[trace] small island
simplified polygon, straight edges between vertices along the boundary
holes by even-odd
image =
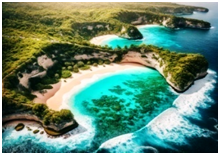
[[[57,107],[56,110],[50,108],[45,101],[41,103],[36,101],[36,92],[44,95],[51,89],[55,89],[54,85],[58,84],[62,80],[65,82],[68,78],[72,78],[73,73],[80,74],[80,71],[89,70],[93,67],[115,64],[131,63],[138,64],[155,69],[164,77],[166,81],[176,92],[180,93],[186,91],[198,79],[206,76],[209,65],[205,57],[201,54],[172,52],[165,48],[142,44],[138,46],[134,45],[123,47],[113,48],[106,46],[95,45],[91,40],[108,35],[115,35],[122,38],[130,40],[139,40],[144,38],[137,26],[141,25],[156,24],[172,29],[181,28],[189,28],[200,29],[204,31],[211,28],[211,23],[201,20],[193,19],[176,16],[176,15],[191,14],[196,11],[201,12],[209,12],[207,8],[200,7],[186,6],[173,3],[163,3],[159,4],[155,3],[141,3],[134,5],[131,3],[104,3],[100,9],[96,3],[87,4],[85,3],[62,3],[62,7],[67,11],[62,10],[59,3],[54,3],[53,6],[49,3],[44,4],[40,3],[33,4],[29,3],[3,3],[3,20],[2,48],[3,54],[2,89],[2,118],[3,124],[15,120],[28,120],[40,123],[48,135],[57,136],[62,135],[78,127],[82,123],[75,120],[74,115],[68,108]],[[17,131],[21,130],[25,127],[18,123]],[[71,10],[72,6],[77,6],[77,10]],[[115,6],[115,9],[110,8],[111,4]],[[54,92],[49,98],[56,94]],[[36,134],[40,131],[36,129]]]

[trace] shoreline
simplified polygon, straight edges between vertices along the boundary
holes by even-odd
[[[89,41],[91,44],[98,45],[98,46],[102,44],[103,42],[112,38],[116,38],[119,36],[112,34],[107,34],[109,35],[105,35],[94,37]],[[155,24],[144,24],[142,25],[133,25],[137,28],[152,27],[159,26],[161,25]]]
[[[141,65],[133,63],[123,63],[119,64],[111,63],[113,64],[100,66],[97,67],[91,66],[91,69],[82,71],[81,69],[79,73],[72,73],[72,77],[65,79],[61,79],[59,83],[55,84],[60,86],[58,90],[57,87],[55,87],[49,90],[43,95],[38,95],[41,93],[38,94],[37,98],[34,99],[35,103],[40,100],[45,102],[42,102],[46,104],[47,104],[48,108],[54,110],[59,110],[62,108],[68,108],[67,103],[65,103],[65,94],[70,93],[71,91],[71,96],[74,92],[75,93],[84,87],[88,84],[92,83],[109,74],[127,69],[129,69],[137,67],[145,67]],[[53,94],[53,96],[50,95]]]
[[[38,91],[36,91],[32,92],[32,94],[37,96],[38,97],[34,98],[33,102],[36,103],[46,103],[48,99],[54,96],[56,92],[60,89],[61,85],[61,82],[59,82],[55,84],[50,85],[54,88],[50,89],[46,89],[46,92],[42,93],[41,93]]]
[[[105,35],[94,37],[90,40],[90,44],[91,43],[95,45],[101,45],[102,42],[109,39],[113,38],[117,38],[118,36],[117,35],[113,35],[109,34],[110,35]]]
[[[156,27],[161,25],[158,24],[145,24],[141,25],[137,25],[134,27],[138,28],[151,27]]]

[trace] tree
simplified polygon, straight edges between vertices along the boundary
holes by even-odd
[[[59,111],[59,115],[62,120],[64,120],[69,121],[73,119],[73,115],[70,110],[65,109],[61,109],[63,110]]]
[[[51,121],[50,119],[51,117],[51,113],[49,112],[44,116],[43,121],[43,122],[45,125],[49,125]]]
[[[35,103],[32,109],[33,113],[39,117],[44,117],[44,116],[47,112],[48,108],[46,104],[41,103],[37,103],[36,105]]]

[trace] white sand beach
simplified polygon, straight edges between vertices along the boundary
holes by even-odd
[[[119,36],[115,35],[105,35],[101,36],[95,37],[90,40],[90,43],[97,45],[101,45],[102,42],[109,39],[113,38],[117,38]]]
[[[34,102],[37,103],[46,103],[50,109],[56,110],[60,110],[63,104],[65,105],[63,96],[67,93],[71,91],[71,92],[74,91],[74,87],[81,85],[83,85],[84,82],[85,84],[87,80],[91,80],[91,78],[95,75],[99,75],[100,79],[101,77],[101,76],[107,73],[113,73],[118,71],[132,68],[137,67],[143,67],[143,66],[138,64],[132,63],[126,63],[118,64],[112,63],[114,64],[107,65],[103,65],[96,67],[92,66],[90,70],[88,70],[82,71],[81,69],[79,73],[72,73],[72,77],[65,79],[61,79],[61,81],[53,86],[53,89],[47,90],[47,92],[43,94],[43,95],[38,92],[33,93],[38,97],[34,99]],[[78,86],[77,89],[79,88]],[[83,84],[82,82],[83,80]]]

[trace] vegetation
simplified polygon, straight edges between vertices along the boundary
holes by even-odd
[[[62,78],[67,78],[71,77],[71,72],[67,70],[63,70],[61,76],[62,74]]]
[[[64,122],[68,122],[73,120],[73,116],[71,112],[69,111],[71,110],[63,109],[61,111],[57,111],[49,110],[47,106],[45,105],[47,104],[34,104],[33,108],[32,109],[33,113],[41,119],[42,119],[44,124],[46,125],[53,124],[59,124]]]
[[[100,98],[96,98],[91,101],[86,100],[82,102],[83,107],[85,108],[86,114],[95,117],[95,124],[97,131],[94,140],[99,144],[108,139],[118,136],[122,134],[133,132],[139,129],[145,125],[150,118],[154,118],[161,110],[171,106],[172,102],[177,96],[169,91],[167,87],[165,79],[161,78],[160,73],[156,74],[152,74],[152,76],[137,78],[137,80],[129,80],[125,82],[120,86],[116,85],[109,89],[110,92],[114,93],[113,95],[109,95],[103,94]],[[128,89],[135,90],[135,93],[129,92]],[[164,102],[171,103],[170,104],[164,104]],[[151,84],[154,83],[154,85]]]
[[[169,74],[171,78],[171,82],[173,83],[181,89],[183,89],[187,86],[189,82],[193,81],[197,76],[198,73],[201,73],[207,71],[208,67],[208,63],[204,56],[203,56],[199,54],[191,54],[179,53],[171,52],[162,48],[160,48],[150,45],[151,46],[141,45],[139,50],[143,51],[154,52],[154,53],[159,55],[160,59],[154,55],[153,54],[153,58],[160,62],[160,65],[164,64],[165,68],[163,72],[166,78]]]
[[[88,65],[83,65],[85,66],[79,68],[82,70],[86,70],[90,69],[90,66]]]

